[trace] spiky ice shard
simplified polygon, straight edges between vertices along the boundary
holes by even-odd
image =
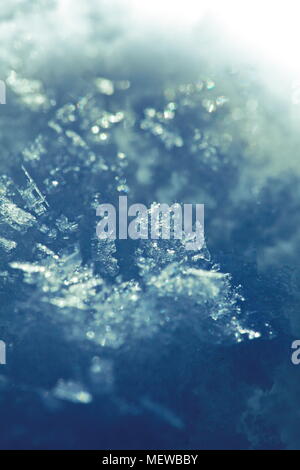
[[[183,328],[198,336],[200,341],[212,343],[240,341],[243,333],[248,333],[239,325],[240,310],[238,303],[240,296],[230,285],[230,276],[216,271],[191,267],[186,263],[169,263],[157,273],[138,280],[124,281],[119,277],[112,286],[98,275],[94,275],[90,268],[82,266],[79,249],[72,253],[49,254],[44,259],[34,263],[11,262],[9,267],[20,270],[24,276],[24,282],[32,286],[26,297],[26,306],[33,298],[32,309],[37,314],[41,312],[53,322],[61,324],[66,337],[80,341],[91,341],[98,350],[109,348],[117,349],[123,346],[127,349],[143,338],[155,338],[156,343],[162,341],[170,342],[175,341],[177,331]],[[255,332],[249,331],[249,336],[255,337]],[[22,301],[19,306],[22,310]]]

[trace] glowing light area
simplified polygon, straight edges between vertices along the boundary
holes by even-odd
[[[208,4],[207,0],[149,0],[151,1],[143,0],[128,0],[128,4],[133,10],[138,18],[150,21],[154,21],[163,24],[167,24],[175,26],[188,26],[200,20],[207,11],[208,9]]]
[[[292,0],[254,0],[248,1],[234,0],[230,0],[222,2],[218,0],[213,4],[213,15],[236,40],[240,40],[251,47],[258,55],[262,55],[270,60],[278,62],[289,67],[300,69],[299,47],[300,41],[300,30],[299,26],[300,10],[300,2]]]
[[[153,31],[160,30],[170,36],[172,40],[182,41],[182,37],[173,36],[178,32],[189,35],[206,34],[210,27],[218,33],[221,43],[231,42],[244,51],[254,54],[257,58],[276,63],[288,70],[300,72],[299,46],[300,42],[300,0],[150,0],[96,0],[90,4],[75,3],[71,0],[59,0],[57,14],[58,23],[63,29],[65,34],[89,34],[84,18],[90,14],[93,8],[99,11],[105,20],[104,29],[112,20],[120,23],[125,30],[127,25],[128,30],[147,36]],[[193,43],[197,43],[197,35]]]
[[[149,1],[139,0],[124,0],[120,3],[127,3],[134,13],[136,21],[152,22],[153,26],[159,26],[190,29],[198,26],[201,32],[201,21],[210,21],[219,25],[221,35],[226,39],[226,33],[241,46],[250,46],[253,52],[270,60],[275,61],[290,67],[300,69],[300,63],[298,50],[300,42],[300,30],[299,26],[300,14],[300,2],[293,0],[175,0],[153,0]]]

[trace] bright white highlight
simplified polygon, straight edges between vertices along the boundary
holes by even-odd
[[[134,12],[137,18],[153,22],[153,19],[156,24],[168,24],[174,26],[188,26],[200,20],[207,11],[208,9],[208,4],[207,0],[149,0],[151,1],[143,0],[128,0],[128,3]]]
[[[300,15],[300,2],[293,0],[255,0],[247,1],[229,0],[224,2],[216,1],[214,7],[214,15],[229,32],[233,35],[236,40],[241,40],[259,55],[263,56],[274,62],[276,62],[288,67],[300,69],[299,51],[300,35],[299,21]]]
[[[221,37],[225,38],[227,34],[239,46],[247,46],[260,58],[264,58],[281,64],[285,66],[300,69],[299,53],[300,35],[299,21],[300,17],[300,2],[296,0],[183,0],[153,0],[149,1],[137,0],[124,0],[120,3],[127,3],[131,8],[137,21],[152,23],[154,27],[159,26],[184,29],[189,30],[198,26],[201,33],[201,21],[205,22],[210,21],[219,25]]]

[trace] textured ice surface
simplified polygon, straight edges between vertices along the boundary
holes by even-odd
[[[1,140],[0,177],[0,339],[6,340],[8,364],[0,370],[0,407],[5,430],[0,436],[1,448],[248,448],[300,447],[292,404],[283,412],[282,407],[291,397],[296,404],[295,378],[282,362],[289,360],[286,336],[299,333],[298,306],[299,269],[297,265],[299,234],[290,221],[299,217],[298,172],[280,174],[283,159],[290,162],[298,140],[290,130],[286,153],[281,153],[287,139],[282,120],[270,123],[269,116],[283,105],[264,88],[257,73],[241,64],[223,64],[218,53],[207,61],[194,44],[188,46],[190,57],[162,37],[143,31],[142,37],[132,36],[121,19],[113,19],[100,1],[78,2],[67,15],[59,1],[14,1],[14,8],[1,6],[1,52],[0,79],[7,80],[7,104],[0,108]],[[187,252],[179,240],[129,240],[101,241],[96,238],[96,208],[101,202],[117,204],[119,195],[128,195],[130,202],[205,203],[207,245],[199,252]],[[268,160],[278,169],[272,174]]]

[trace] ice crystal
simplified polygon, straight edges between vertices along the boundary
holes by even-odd
[[[89,404],[92,400],[91,395],[86,391],[85,391],[81,385],[70,381],[65,383],[62,379],[54,389],[53,394],[58,399],[70,401],[76,403]]]
[[[22,284],[22,293],[15,303],[17,311],[30,308],[31,314],[41,316],[54,325],[60,325],[65,339],[86,346],[99,361],[90,358],[91,385],[102,382],[103,390],[111,390],[116,379],[110,362],[101,358],[110,351],[134,351],[141,341],[154,341],[162,346],[178,342],[181,330],[188,332],[201,343],[222,344],[240,342],[244,337],[255,338],[260,334],[247,326],[241,312],[241,297],[237,289],[231,286],[231,278],[213,265],[207,247],[193,253],[186,251],[183,240],[136,240],[132,252],[132,259],[124,261],[124,255],[129,247],[128,241],[98,240],[96,234],[96,207],[102,202],[115,202],[118,194],[128,194],[135,165],[128,153],[130,149],[124,140],[124,131],[134,132],[135,120],[133,111],[114,105],[114,95],[119,92],[118,103],[122,102],[122,95],[129,87],[98,77],[90,86],[86,96],[65,104],[54,111],[48,122],[49,133],[41,133],[23,151],[12,172],[1,179],[1,219],[5,236],[0,238],[0,247],[8,255],[6,267],[12,274],[12,284],[16,275]],[[172,95],[161,110],[146,108],[138,126],[162,142],[168,151],[175,147],[189,146],[190,155],[202,151],[202,160],[212,167],[219,158],[219,151],[223,137],[218,139],[206,129],[187,128],[182,136],[177,127],[187,109],[191,112],[206,100],[205,93],[212,93],[212,82],[205,88],[199,82],[195,85],[184,85],[168,93]],[[74,382],[60,381],[53,393],[56,398],[89,403],[89,392]],[[14,235],[15,231],[30,232],[30,244],[14,259],[11,255],[23,241]],[[25,93],[40,88],[12,76],[10,83]],[[179,176],[176,168],[171,177],[174,183],[181,177],[177,193],[186,182],[184,175]],[[104,109],[103,95],[112,100],[110,111]],[[226,103],[226,97],[212,101],[216,108]],[[147,406],[155,412],[159,407]],[[153,161],[157,164],[158,153]]]

